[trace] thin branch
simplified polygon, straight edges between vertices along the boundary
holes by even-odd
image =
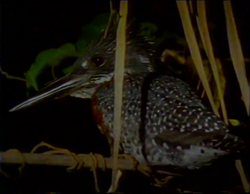
[[[107,37],[108,31],[110,27],[113,17],[113,15],[115,12],[115,10],[113,8],[113,4],[112,0],[110,0],[110,14],[107,26],[105,30],[104,37],[105,39]]]
[[[6,72],[4,71],[0,68],[0,72],[1,74],[6,76],[6,78],[11,79],[17,80],[20,81],[26,82],[26,79],[24,78],[22,78],[10,75]]]
[[[7,152],[0,152],[0,166],[5,167],[1,164],[8,165],[17,165],[28,166],[33,165],[54,166],[65,167],[68,169],[74,167],[76,167],[71,170],[77,169],[84,168],[89,168],[94,169],[92,168],[108,169],[112,169],[113,165],[113,157],[106,158],[101,155],[97,154],[77,154],[78,161],[81,160],[82,164],[79,168],[75,166],[77,161],[69,155],[65,155],[40,153],[22,153],[16,150],[15,152],[5,151]],[[132,159],[128,157],[123,158],[125,159],[119,158],[117,164],[119,169],[123,170],[134,171],[138,170],[138,171],[142,172],[148,168],[148,166],[140,164],[136,165]],[[175,174],[170,172],[158,170],[157,173],[164,175],[171,176],[169,177],[176,176],[182,176],[179,174]],[[237,168],[241,168],[237,162],[236,163]],[[239,173],[243,172],[239,169]],[[244,187],[246,188],[247,182]],[[92,162],[94,158],[95,162]],[[242,173],[241,176],[242,178]],[[160,185],[155,185],[158,186]],[[249,184],[248,187],[249,189]]]
[[[72,159],[73,158],[69,155],[55,155],[39,153],[22,153],[22,154],[14,152],[0,152],[0,164],[23,164],[25,161],[25,164],[30,165],[40,165],[53,166],[70,167],[74,165],[76,161]],[[111,158],[105,158],[98,154],[94,154],[98,164],[96,168],[103,168],[112,169],[113,165],[113,159]],[[83,161],[82,169],[83,168],[91,168],[94,166],[92,160],[92,154],[80,154],[76,156]],[[127,159],[119,159],[118,164],[118,168],[124,170],[136,170],[135,167],[131,161]],[[23,157],[20,156],[22,155]]]
[[[30,153],[12,152],[7,151],[5,152],[0,152],[0,164],[17,164],[21,165],[25,163],[25,165],[34,165],[55,166],[66,167],[71,168],[72,166],[76,166],[76,160],[71,155],[59,154],[34,153]],[[82,161],[80,167],[76,167],[76,169],[85,168],[92,168],[94,167],[102,169],[113,169],[113,157],[107,158],[99,154],[76,154],[77,159]],[[136,171],[136,170],[140,171],[149,169],[147,165],[137,164],[129,157],[119,158],[118,160],[117,167],[121,170]],[[165,171],[159,171],[158,173],[167,175],[176,176],[180,176],[180,175]],[[93,155],[96,162],[96,166],[93,162]]]

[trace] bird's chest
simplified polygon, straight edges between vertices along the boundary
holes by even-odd
[[[129,87],[125,85],[123,93],[122,119],[121,143],[123,148],[124,152],[127,153],[131,152],[136,147],[140,146],[140,138],[139,131],[141,116],[140,112],[141,108],[141,103],[139,90]],[[112,139],[114,138],[114,124],[113,126],[114,118],[114,88],[112,83],[108,83],[99,87],[92,97],[92,104],[93,114],[97,124],[101,132],[109,138]]]

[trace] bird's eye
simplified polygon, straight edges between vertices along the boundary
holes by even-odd
[[[104,59],[102,57],[98,56],[93,56],[91,59],[91,60],[96,66],[100,66],[104,63]]]

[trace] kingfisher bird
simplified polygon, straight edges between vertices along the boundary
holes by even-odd
[[[230,134],[226,124],[205,106],[202,101],[196,93],[189,85],[180,79],[173,76],[164,74],[159,72],[155,61],[156,53],[149,41],[134,30],[131,24],[126,29],[126,50],[123,95],[121,145],[124,154],[132,155],[139,163],[154,166],[172,166],[184,169],[198,169],[211,164],[216,160],[224,156],[239,152],[244,145],[244,142],[236,136]],[[55,81],[36,95],[13,108],[9,111],[16,111],[34,105],[47,99],[55,99],[67,95],[79,98],[90,98],[92,103],[93,115],[101,132],[112,142],[115,130],[113,125],[114,113],[114,69],[116,45],[116,26],[115,25],[108,30],[107,36],[101,35],[74,64],[74,70],[67,75]]]

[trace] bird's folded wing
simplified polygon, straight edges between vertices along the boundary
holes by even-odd
[[[227,151],[238,151],[243,145],[243,141],[241,140],[237,137],[219,130],[218,131],[208,132],[199,131],[189,132],[180,132],[178,129],[170,131],[171,130],[165,130],[161,133],[155,136],[154,140],[158,145],[162,145],[165,143],[169,146],[176,148],[179,146],[183,149],[189,149],[191,145],[192,146],[210,147],[210,148]]]

